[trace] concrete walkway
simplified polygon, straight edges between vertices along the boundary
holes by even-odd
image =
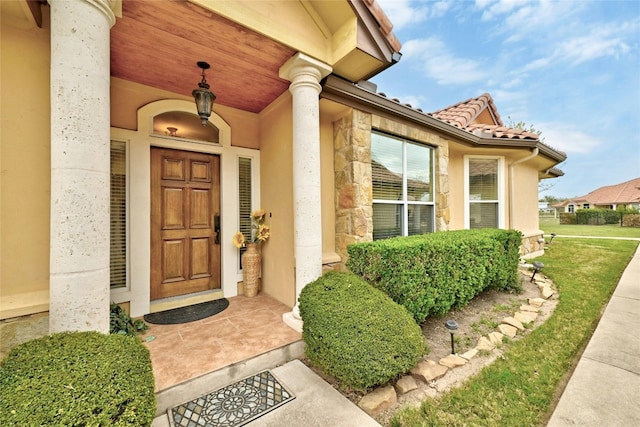
[[[623,274],[604,313],[575,370],[570,379],[548,424],[549,427],[575,426],[587,427],[626,426],[640,426],[640,246]]]
[[[247,424],[252,427],[286,427],[291,426],[320,427],[381,427],[378,423],[316,374],[299,360],[295,359],[271,369],[272,375],[294,395],[295,399]],[[158,394],[158,411],[151,427],[170,427],[170,422],[165,410],[169,408],[207,393],[236,380],[276,365],[279,361],[289,359],[295,354],[302,355],[303,345],[301,341],[287,350],[280,349],[239,364],[203,376],[179,385]],[[279,354],[286,350],[288,354]]]

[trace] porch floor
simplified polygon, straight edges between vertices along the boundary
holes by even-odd
[[[251,298],[240,296],[229,298],[229,306],[221,313],[198,321],[175,325],[158,325],[150,324],[142,338],[150,352],[155,380],[155,390],[160,391],[210,372],[300,340],[302,335],[289,327],[282,321],[282,315],[292,309],[263,293]]]

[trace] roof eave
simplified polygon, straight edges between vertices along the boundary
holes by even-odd
[[[435,118],[421,111],[387,98],[331,74],[323,82],[323,88],[320,97],[347,105],[368,112],[390,117],[400,117],[404,119],[437,131],[473,146],[477,146],[501,148],[527,148],[531,149],[538,148],[541,154],[558,163],[562,162],[567,159],[565,154],[557,151],[538,140],[522,139],[515,140],[511,139],[479,136]]]

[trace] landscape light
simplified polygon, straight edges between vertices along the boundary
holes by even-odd
[[[530,282],[533,282],[536,274],[538,272],[544,267],[544,264],[540,262],[534,262],[533,264],[534,270],[533,274],[531,278]]]
[[[451,354],[455,354],[454,343],[454,334],[457,329],[458,329],[458,325],[456,321],[454,320],[447,320],[445,323],[445,327],[449,330],[451,338]]]

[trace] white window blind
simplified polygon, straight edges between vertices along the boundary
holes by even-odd
[[[238,164],[238,183],[239,231],[242,232],[246,239],[249,239],[251,235],[251,221],[250,214],[252,210],[252,162],[251,158],[246,158],[240,157]],[[247,248],[240,248],[240,254],[244,253]],[[241,257],[239,257],[239,267],[242,268],[241,261]]]
[[[126,195],[127,186],[126,163],[126,143],[122,141],[111,141],[110,158],[110,280],[111,288],[122,288],[127,286],[127,280],[126,225],[127,202]]]
[[[498,159],[486,159],[472,158],[468,160],[468,188],[469,210],[469,226],[472,229],[485,228],[497,228],[499,225],[499,206],[498,175]]]

